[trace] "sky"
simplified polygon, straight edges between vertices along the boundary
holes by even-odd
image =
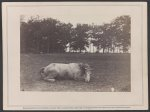
[[[40,9],[30,9],[30,12],[28,14],[24,14],[24,21],[30,20],[28,19],[32,16],[40,15],[38,16],[41,18],[51,18],[56,19],[60,21],[65,23],[69,23],[69,22],[75,25],[78,23],[84,24],[83,23],[87,24],[91,24],[93,23],[97,25],[102,25],[104,23],[109,23],[117,17],[119,16],[126,15],[130,15],[131,10],[127,10],[129,9],[126,7],[107,6],[90,6],[84,7],[78,6],[74,7],[76,8],[70,7],[63,6],[65,7],[58,6],[54,6],[56,7],[47,7]],[[31,12],[33,13],[30,13]]]
[[[67,23],[72,23],[75,27],[77,23],[86,24],[90,24],[101,25],[105,23],[109,23],[117,17],[122,15],[115,16],[111,15],[113,16],[109,16],[109,18],[103,17],[99,17],[99,19],[95,19],[95,18],[91,16],[86,16],[88,15],[84,16],[74,16],[70,17],[61,15],[62,16],[47,16],[39,15],[40,20],[41,19],[46,18],[51,18],[56,19],[62,22]],[[24,21],[28,21],[31,17],[31,16],[24,16]],[[36,15],[31,15],[34,17],[38,16]]]

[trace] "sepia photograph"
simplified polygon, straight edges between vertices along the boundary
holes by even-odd
[[[6,3],[2,3],[3,49],[3,106],[4,110],[137,110],[139,109],[144,110],[148,109],[148,75],[147,52],[147,4],[144,2],[20,2]]]
[[[131,36],[131,19],[130,15],[119,15],[115,14],[105,15],[101,14],[98,10],[97,14],[101,15],[95,19],[91,20],[90,18],[83,21],[83,15],[70,17],[64,13],[62,17],[56,15],[55,17],[51,16],[46,16],[48,17],[38,15],[34,16],[21,15],[20,18],[20,67],[20,72],[21,91],[67,91],[108,92],[114,91],[117,92],[131,92],[131,85],[130,60],[130,56],[131,48],[130,50]],[[92,13],[87,13],[91,16],[92,16]],[[83,14],[86,12],[82,12]]]

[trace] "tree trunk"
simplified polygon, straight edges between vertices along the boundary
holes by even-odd
[[[39,42],[39,38],[37,36],[36,42],[37,46],[36,44],[37,49],[36,47],[36,52],[39,53],[39,46],[40,48],[39,44],[40,46]]]
[[[114,54],[114,49],[115,49],[113,46],[113,52]]]
[[[93,46],[93,54],[94,52],[94,44]]]
[[[91,42],[89,47],[90,47],[89,53],[90,51],[91,53]]]
[[[103,54],[105,50],[103,47]]]
[[[70,54],[70,47],[70,43],[68,43],[69,45],[66,47],[68,47],[68,51]],[[66,52],[66,51],[65,50],[65,52]]]
[[[99,54],[100,50],[100,46],[97,47],[97,51]]]
[[[49,37],[47,40],[47,52],[48,54],[50,49],[49,46],[50,46]]]
[[[80,48],[80,54],[82,50]]]

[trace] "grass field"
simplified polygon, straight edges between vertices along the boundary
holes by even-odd
[[[65,53],[67,54],[21,54],[21,67],[20,71],[21,71],[20,77],[21,87],[20,87],[22,91],[53,91],[57,92],[66,91],[70,91],[91,92],[110,92],[112,87],[113,88],[114,88],[116,92],[130,92],[131,87],[130,82],[130,54],[75,54],[71,54]],[[79,62],[88,63],[93,69],[91,79],[92,80],[88,83],[82,81],[66,80],[61,80],[54,82],[47,82],[41,79],[40,76],[39,71],[41,67],[46,66],[50,63],[54,63],[52,62],[64,63]]]

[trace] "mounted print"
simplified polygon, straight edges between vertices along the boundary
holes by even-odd
[[[2,11],[3,17],[2,19],[3,29],[3,106],[4,110],[135,110],[140,109],[144,110],[148,109],[148,88],[147,43],[147,6],[146,2],[29,2],[18,2],[8,3],[2,2]]]

